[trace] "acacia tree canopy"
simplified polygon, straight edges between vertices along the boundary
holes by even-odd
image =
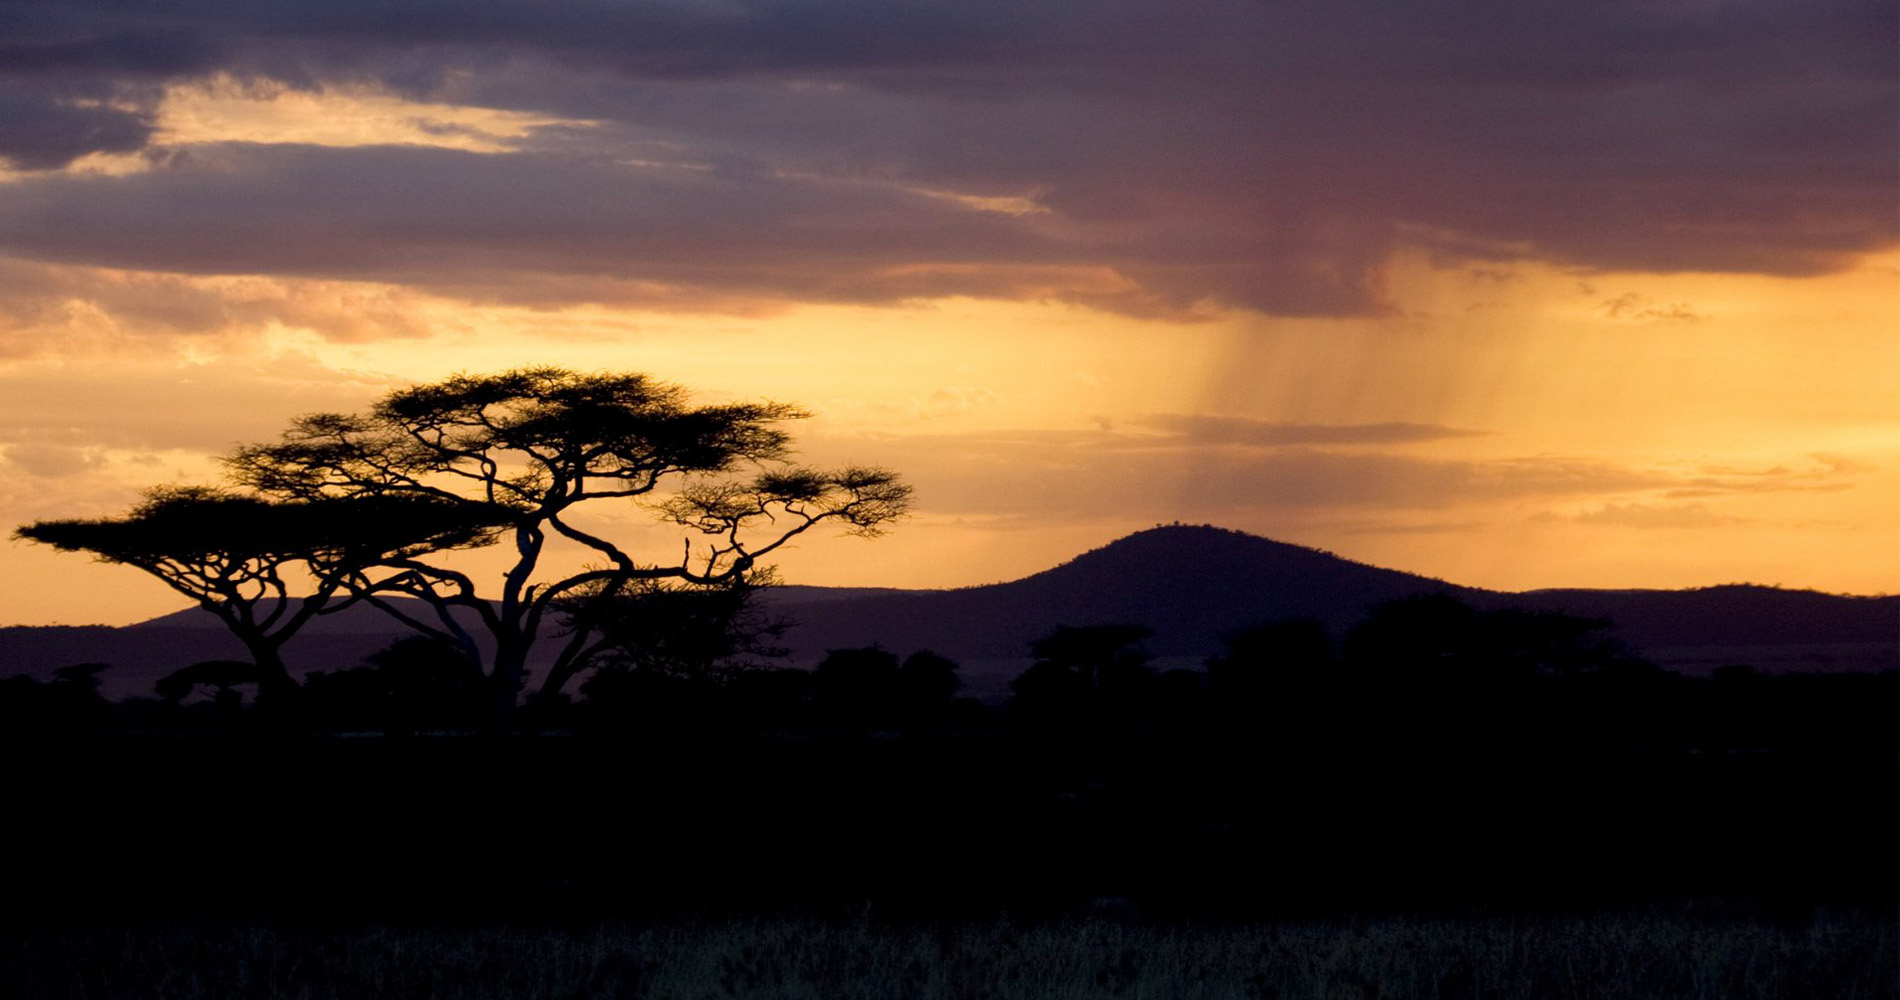
[[[88,551],[101,561],[139,567],[217,616],[246,647],[258,669],[261,689],[273,693],[295,687],[280,656],[283,644],[315,615],[353,599],[340,591],[342,577],[366,565],[440,550],[485,545],[495,541],[496,520],[492,511],[427,497],[318,497],[281,500],[208,487],[155,487],[125,516],[116,518],[47,520],[19,527],[13,535],[68,551]],[[311,593],[292,599],[292,588],[313,586]]]
[[[279,443],[242,448],[227,460],[233,478],[267,498],[308,502],[363,498],[415,498],[470,506],[500,515],[515,553],[493,602],[479,595],[473,578],[420,552],[397,555],[338,574],[343,586],[424,632],[454,641],[478,658],[479,647],[451,611],[466,608],[492,637],[494,650],[486,668],[494,713],[503,725],[525,677],[526,657],[550,608],[573,611],[572,598],[607,601],[635,580],[673,580],[711,586],[739,579],[762,558],[822,522],[835,521],[854,534],[871,536],[907,510],[911,489],[889,471],[874,468],[808,469],[790,463],[789,437],[780,424],[807,415],[796,407],[770,402],[691,406],[683,389],[639,374],[581,373],[546,367],[455,378],[391,393],[364,415],[318,414],[298,419]],[[601,501],[641,503],[658,519],[685,528],[684,547],[666,558],[642,559],[571,519],[577,506]],[[542,694],[555,694],[580,670],[591,647],[584,613],[541,684]],[[591,568],[562,575],[541,571],[546,546],[555,535],[583,547],[597,560]],[[397,594],[422,599],[434,610],[433,622],[413,615],[386,599]]]
[[[707,586],[657,579],[635,579],[605,599],[597,599],[598,584],[559,603],[565,632],[586,628],[593,635],[588,661],[601,669],[641,673],[694,683],[720,682],[741,671],[759,668],[790,653],[777,644],[792,623],[767,611],[759,604],[758,595],[777,581],[768,569],[753,571],[719,585]]]

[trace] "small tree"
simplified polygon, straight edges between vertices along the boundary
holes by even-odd
[[[220,726],[231,727],[238,721],[244,695],[238,689],[239,685],[256,683],[260,680],[259,669],[255,664],[236,661],[210,660],[193,664],[160,678],[154,685],[154,691],[175,709],[200,688],[209,688],[213,717]]]
[[[1036,662],[1012,682],[1011,712],[1032,730],[1043,729],[1054,735],[1073,736],[1091,728],[1097,736],[1118,737],[1124,735],[1138,715],[1149,707],[1156,678],[1143,643],[1153,635],[1152,630],[1137,624],[1109,624],[1079,627],[1058,626],[1053,632],[1029,643]]]
[[[156,487],[124,518],[46,520],[19,527],[14,535],[63,550],[91,552],[99,561],[137,566],[217,616],[249,652],[257,668],[260,696],[269,697],[296,688],[281,656],[282,646],[315,615],[350,599],[341,582],[365,565],[428,551],[488,544],[494,540],[493,513],[478,506],[425,497],[361,497],[279,500],[213,488]],[[293,600],[291,588],[312,585],[313,592]]]
[[[789,619],[769,613],[760,605],[759,596],[776,581],[773,572],[761,569],[716,585],[699,585],[645,577],[628,582],[612,595],[599,595],[599,583],[560,603],[564,635],[586,630],[592,636],[591,645],[575,659],[601,669],[655,674],[695,682],[719,683],[737,671],[763,668],[791,653],[779,643],[792,624]]]
[[[582,669],[594,644],[589,603],[605,605],[635,580],[673,580],[710,587],[740,579],[762,558],[823,521],[837,521],[854,534],[870,536],[906,510],[911,490],[886,470],[856,467],[827,471],[794,467],[782,423],[806,414],[776,402],[689,407],[684,390],[637,374],[583,374],[550,367],[481,376],[463,376],[391,393],[364,415],[320,414],[300,418],[277,444],[242,448],[228,462],[237,480],[270,498],[305,502],[368,498],[414,498],[504,512],[515,554],[492,601],[479,595],[473,578],[418,551],[351,568],[331,579],[426,634],[456,642],[475,660],[481,651],[452,611],[470,611],[495,641],[486,671],[493,725],[505,729],[525,678],[528,655],[549,612],[585,598],[539,690],[552,698]],[[689,532],[678,557],[643,561],[573,520],[583,504],[643,502],[654,515]],[[558,577],[541,569],[548,542],[557,537],[576,544],[601,561],[592,568]],[[395,594],[422,599],[433,611],[433,620],[412,614],[387,599]]]
[[[564,634],[587,628],[594,636],[590,650],[575,659],[590,661],[594,669],[580,684],[582,724],[598,734],[682,737],[711,733],[735,722],[726,710],[727,688],[740,674],[764,669],[790,653],[778,643],[791,622],[764,610],[756,599],[772,578],[771,570],[756,570],[721,585],[703,586],[662,579],[635,579],[603,601],[586,592],[562,603]],[[539,705],[544,711],[558,713],[566,707],[558,696]]]

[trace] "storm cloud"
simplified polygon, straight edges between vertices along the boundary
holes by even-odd
[[[202,2],[164,7],[64,0],[0,7],[0,157],[30,174],[0,186],[0,248],[24,259],[204,274],[373,277],[474,296],[701,304],[763,299],[877,302],[948,295],[1065,300],[1131,313],[1187,315],[1210,304],[1282,315],[1354,316],[1392,309],[1383,270],[1399,246],[1458,260],[1535,259],[1583,269],[1820,274],[1896,242],[1896,13],[1890,3],[1557,2],[1155,2],[902,4],[853,0],[645,4]],[[362,146],[168,144],[152,123],[164,87],[225,77],[306,88],[366,87],[428,101],[523,111],[586,124],[537,129],[496,153]],[[114,175],[59,170],[86,154],[144,151],[153,167]]]

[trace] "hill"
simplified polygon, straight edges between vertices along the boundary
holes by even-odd
[[[973,694],[998,698],[1027,661],[1027,643],[1058,626],[1137,622],[1155,631],[1149,649],[1169,665],[1191,666],[1218,649],[1221,635],[1269,619],[1311,616],[1341,632],[1374,604],[1407,595],[1443,592],[1488,608],[1515,606],[1609,619],[1636,650],[1672,669],[1697,674],[1739,662],[1776,672],[1892,669],[1900,661],[1900,598],[1843,596],[1745,585],[1683,590],[1545,590],[1505,594],[1362,564],[1318,550],[1210,526],[1168,525],[1138,532],[1042,572],[1008,583],[941,591],[785,586],[766,592],[770,608],[797,623],[787,638],[796,665],[813,664],[830,649],[880,644],[901,654],[928,648],[962,662]],[[48,675],[57,667],[80,662],[110,662],[105,688],[110,697],[148,693],[155,678],[196,660],[243,657],[242,649],[209,614],[191,609],[123,628],[0,628],[0,674]],[[374,609],[356,606],[318,619],[284,651],[294,673],[347,668],[407,632]]]
[[[1356,563],[1322,551],[1219,528],[1173,524],[1137,532],[1056,567],[1013,582],[945,591],[907,592],[785,608],[799,624],[789,640],[806,656],[838,647],[879,643],[895,650],[926,648],[968,658],[1022,658],[1028,643],[1056,626],[1138,622],[1155,630],[1150,650],[1158,656],[1204,656],[1216,649],[1221,633],[1273,618],[1312,616],[1341,629],[1359,618],[1369,605],[1410,594],[1448,591],[1472,599],[1484,593],[1426,577]]]

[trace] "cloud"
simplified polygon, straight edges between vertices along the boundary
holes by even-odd
[[[1701,466],[1664,495],[1671,499],[1684,499],[1741,494],[1797,491],[1808,492],[1835,492],[1852,488],[1854,484],[1849,476],[1875,471],[1876,467],[1867,462],[1835,455],[1815,454],[1808,456],[1815,464],[1800,469],[1782,465],[1756,469],[1728,466]]]
[[[1636,503],[1621,504],[1611,503],[1573,516],[1571,520],[1581,524],[1653,529],[1713,528],[1746,523],[1745,519],[1712,511],[1704,504],[1658,504]]]
[[[516,149],[538,134],[562,130],[587,132],[595,123],[552,118],[542,115],[410,100],[366,85],[331,85],[320,91],[294,89],[276,81],[219,76],[166,86],[153,112],[153,145],[175,147],[235,140],[261,143],[354,146],[383,144],[416,145],[495,153]]]
[[[0,256],[0,358],[29,358],[50,353],[74,354],[154,350],[192,341],[251,335],[274,326],[311,331],[329,340],[344,342],[424,336],[413,309],[424,297],[390,284],[253,277],[203,277],[136,270],[54,265]]]
[[[3,453],[6,466],[28,475],[47,478],[68,478],[94,472],[104,467],[106,461],[101,449],[95,448],[42,444],[14,444],[5,447]]]
[[[1410,535],[1453,535],[1484,531],[1495,526],[1494,522],[1464,520],[1460,521],[1434,521],[1414,523],[1365,523],[1349,524],[1338,528],[1342,533],[1350,535],[1382,535],[1387,536]]]
[[[1564,504],[1577,513],[1534,515],[1537,519],[1646,528],[1735,526],[1748,523],[1695,500],[1707,497],[1776,492],[1833,492],[1853,487],[1852,475],[1868,470],[1849,460],[1751,470],[1642,464],[1588,455],[1432,456],[1393,450],[1414,441],[1473,433],[1429,425],[1304,425],[1220,418],[1205,422],[1162,419],[1092,430],[1032,430],[880,436],[877,461],[902,469],[917,486],[920,510],[938,517],[1011,518],[1034,524],[1125,518],[1208,520],[1214,523],[1323,515],[1327,523],[1355,533],[1442,533],[1469,530],[1477,517],[1524,518],[1526,510]],[[1192,432],[1156,434],[1148,428],[1182,426]]]
[[[143,149],[155,131],[148,114],[98,105],[52,101],[0,87],[0,120],[6,123],[0,130],[0,160],[24,169],[33,170],[60,168],[89,153],[125,153]]]
[[[138,456],[161,452],[222,453],[245,441],[274,439],[297,414],[319,411],[354,412],[393,387],[393,380],[374,380],[282,356],[247,364],[177,365],[166,368],[105,362],[74,366],[26,363],[0,371],[0,441],[15,458],[45,468],[72,464],[58,456],[106,449]]]
[[[1678,481],[1673,475],[1590,458],[1534,456],[1505,459],[1433,459],[1373,450],[1337,450],[1306,446],[1236,449],[1133,433],[1026,431],[886,437],[879,442],[880,460],[901,469],[917,484],[920,509],[942,516],[1009,516],[1060,521],[1117,516],[1229,520],[1244,512],[1316,510],[1373,512],[1442,511],[1472,504],[1640,493],[1667,488]]]
[[[1269,421],[1235,416],[1160,414],[1148,418],[1144,422],[1186,442],[1197,444],[1278,447],[1292,445],[1390,445],[1450,439],[1482,435],[1487,432],[1420,423],[1332,424],[1311,424]]]
[[[1583,269],[1819,274],[1896,243],[1896,10],[1872,0],[1822,4],[1478,3],[1069,0],[900,5],[862,0],[713,0],[556,6],[513,0],[388,5],[359,0],[206,3],[157,9],[78,0],[0,13],[0,105],[9,123],[0,154],[39,178],[0,186],[0,228],[12,253],[79,264],[206,273],[385,278],[496,296],[637,294],[678,303],[773,299],[875,302],[944,294],[1060,299],[1140,314],[1189,315],[1213,305],[1292,315],[1363,315],[1392,309],[1383,273],[1396,248],[1414,244],[1473,263],[1531,257]],[[466,154],[371,147],[245,149],[171,144],[152,130],[165,86],[217,79],[256,80],[593,125],[536,128]],[[106,179],[53,170],[85,154],[143,147],[161,156],[165,168]]]
[[[1863,474],[1877,471],[1879,467],[1877,464],[1849,456],[1819,452],[1808,455],[1807,457],[1825,466],[1829,472],[1837,474]]]
[[[817,181],[737,166],[711,173],[529,155],[499,157],[448,150],[404,147],[357,149],[229,144],[199,148],[167,168],[131,176],[47,177],[16,182],[0,199],[0,243],[19,256],[136,270],[380,280],[503,295],[512,274],[557,275],[807,299],[892,300],[913,296],[1002,289],[1023,280],[1002,265],[1025,264],[1045,281],[1062,275],[1039,267],[1063,256],[1048,237],[1022,232],[1008,216],[968,210],[886,186]],[[1077,283],[1101,286],[1100,278],[1083,274]]]
[[[1612,320],[1635,322],[1654,321],[1680,323],[1696,323],[1708,318],[1686,303],[1660,304],[1638,293],[1631,292],[1603,301],[1598,307]]]

